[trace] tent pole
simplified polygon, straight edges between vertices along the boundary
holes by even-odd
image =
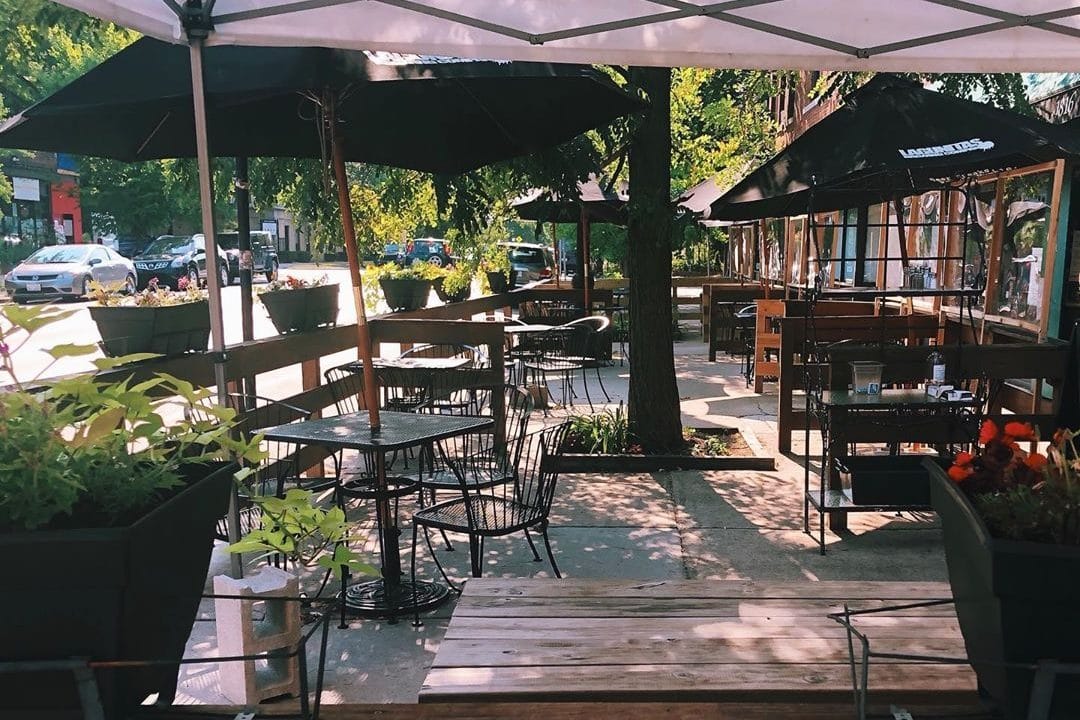
[[[205,239],[206,269],[211,329],[211,345],[214,361],[214,372],[219,404],[225,406],[227,392],[225,366],[226,360],[217,250],[215,236],[211,161],[209,156],[202,55],[203,38],[189,37],[189,44],[198,171],[203,234]],[[227,517],[228,533],[230,543],[239,541],[240,535],[238,495],[234,484]],[[230,572],[234,578],[242,578],[242,557],[238,554],[230,552]]]
[[[237,248],[239,253],[238,268],[241,296],[242,340],[247,341],[253,340],[253,299],[252,295],[253,271],[253,260],[250,241],[249,182],[248,158],[237,156],[235,160],[235,195],[237,210],[237,221],[238,239]],[[244,378],[244,394],[252,396],[256,395],[255,376]]]
[[[363,371],[364,400],[367,407],[371,429],[374,434],[380,427],[378,393],[372,360],[372,347],[365,309],[353,217],[349,196],[343,149],[337,131],[334,109],[334,99],[328,95],[326,99],[327,116],[330,127],[332,150],[332,163],[337,187],[339,208],[341,215],[344,243],[346,251],[357,319],[357,343]]]
[[[586,316],[591,315],[591,273],[590,230],[588,211],[583,203],[581,206],[581,231],[583,263],[582,274],[584,281],[584,307]]]

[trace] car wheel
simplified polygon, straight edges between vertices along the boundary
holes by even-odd
[[[24,298],[15,297],[14,302],[19,305],[24,305],[28,303],[28,302],[29,301]]]
[[[200,285],[200,280],[198,270],[196,266],[191,266],[188,270],[187,276],[190,284],[191,282],[197,289]]]
[[[271,264],[270,269],[266,272],[266,276],[267,282],[271,282],[277,279],[278,277],[279,266],[278,261],[274,260]]]
[[[441,257],[437,255],[429,257],[427,262],[431,265],[437,267],[443,267],[443,261]]]
[[[137,290],[137,281],[135,275],[128,275],[125,280],[124,286],[124,290],[125,294],[130,295],[134,295]]]

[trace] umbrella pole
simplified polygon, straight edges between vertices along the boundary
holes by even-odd
[[[551,222],[555,264],[555,284],[557,288],[561,288],[561,268],[560,251],[556,225],[555,222]]]
[[[237,210],[238,250],[239,254],[238,267],[241,303],[242,337],[243,341],[253,340],[253,299],[252,295],[253,273],[253,261],[250,242],[249,182],[248,157],[237,156],[235,160],[235,195]],[[255,376],[244,378],[244,394],[252,396],[256,395]]]
[[[337,187],[339,207],[341,215],[344,243],[347,256],[354,301],[357,317],[357,338],[359,355],[362,362],[364,395],[372,431],[378,430],[380,422],[376,382],[372,360],[372,347],[365,309],[353,218],[348,189],[348,184],[343,152],[337,132],[333,108],[333,98],[327,100],[332,149],[332,162]]]
[[[581,236],[583,248],[583,265],[584,291],[584,304],[586,317],[591,314],[591,291],[590,289],[591,279],[590,223],[589,225],[588,211],[583,203],[581,206]]]
[[[219,404],[225,405],[227,391],[225,369],[226,361],[217,250],[214,231],[214,220],[211,161],[209,156],[202,56],[203,42],[201,38],[191,37],[189,49],[192,84],[202,226],[205,241],[206,267],[211,329],[211,343],[214,362],[214,372]],[[238,495],[234,483],[227,518],[229,542],[237,542],[240,537]],[[242,560],[239,554],[230,553],[230,570],[233,577],[242,578]]]

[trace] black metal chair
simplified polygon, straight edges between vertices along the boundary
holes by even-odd
[[[405,367],[399,368],[389,366],[379,368],[378,372],[383,395],[382,407],[388,410],[410,412],[443,389],[442,378],[448,371],[420,373],[413,369]],[[484,367],[487,359],[478,348],[467,344],[420,344],[401,353],[400,358],[461,359],[467,362],[462,368]],[[424,375],[421,383],[417,381]]]
[[[530,343],[537,354],[535,358],[524,361],[524,367],[531,376],[534,384],[548,386],[548,377],[554,375],[561,380],[561,401],[564,406],[573,406],[574,391],[573,386],[573,378],[576,373],[581,373],[587,400],[591,411],[593,406],[584,373],[588,349],[588,341],[593,329],[582,325],[560,325],[542,333],[537,333],[530,338]]]
[[[263,439],[259,446],[267,455],[244,481],[244,488],[239,497],[240,534],[245,534],[258,527],[261,521],[260,507],[252,503],[251,497],[257,495],[283,496],[287,485],[291,484],[306,489],[313,489],[313,484],[300,477],[297,461],[298,445],[290,442]],[[301,422],[310,418],[312,412],[293,405],[259,396],[242,394],[231,394],[226,397],[226,406],[238,414],[237,430],[246,440],[250,440],[263,428],[294,422]],[[216,538],[228,542],[227,517],[218,521],[215,531]]]
[[[612,340],[611,321],[608,317],[601,315],[595,315],[571,321],[565,325],[570,326],[581,326],[589,328],[592,332],[586,337],[585,348],[585,355],[581,358],[583,384],[587,381],[585,375],[586,369],[594,369],[599,384],[607,402],[612,401],[604,385],[599,368],[609,366],[611,359],[611,346]]]
[[[442,576],[454,590],[460,592],[460,587],[449,578],[430,542],[429,529],[467,534],[469,538],[471,575],[481,577],[484,539],[491,537],[499,537],[533,529],[541,533],[549,560],[556,578],[562,578],[550,544],[548,520],[558,477],[557,456],[562,453],[569,422],[526,435],[517,473],[512,481],[478,487],[467,480],[475,471],[470,467],[477,462],[486,465],[489,460],[481,454],[468,452],[468,440],[476,436],[465,436],[457,445],[458,453],[448,452],[444,442],[438,446],[459,480],[460,497],[418,510],[413,516],[413,541],[411,557],[411,576],[416,581],[416,551],[420,528],[424,529],[429,549]]]

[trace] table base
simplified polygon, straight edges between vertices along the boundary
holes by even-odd
[[[428,581],[418,581],[414,584],[410,581],[401,581],[396,603],[387,594],[383,578],[354,584],[345,589],[345,606],[347,611],[359,614],[380,616],[395,615],[425,610],[438,606],[449,597],[450,591],[448,587],[440,583]]]

